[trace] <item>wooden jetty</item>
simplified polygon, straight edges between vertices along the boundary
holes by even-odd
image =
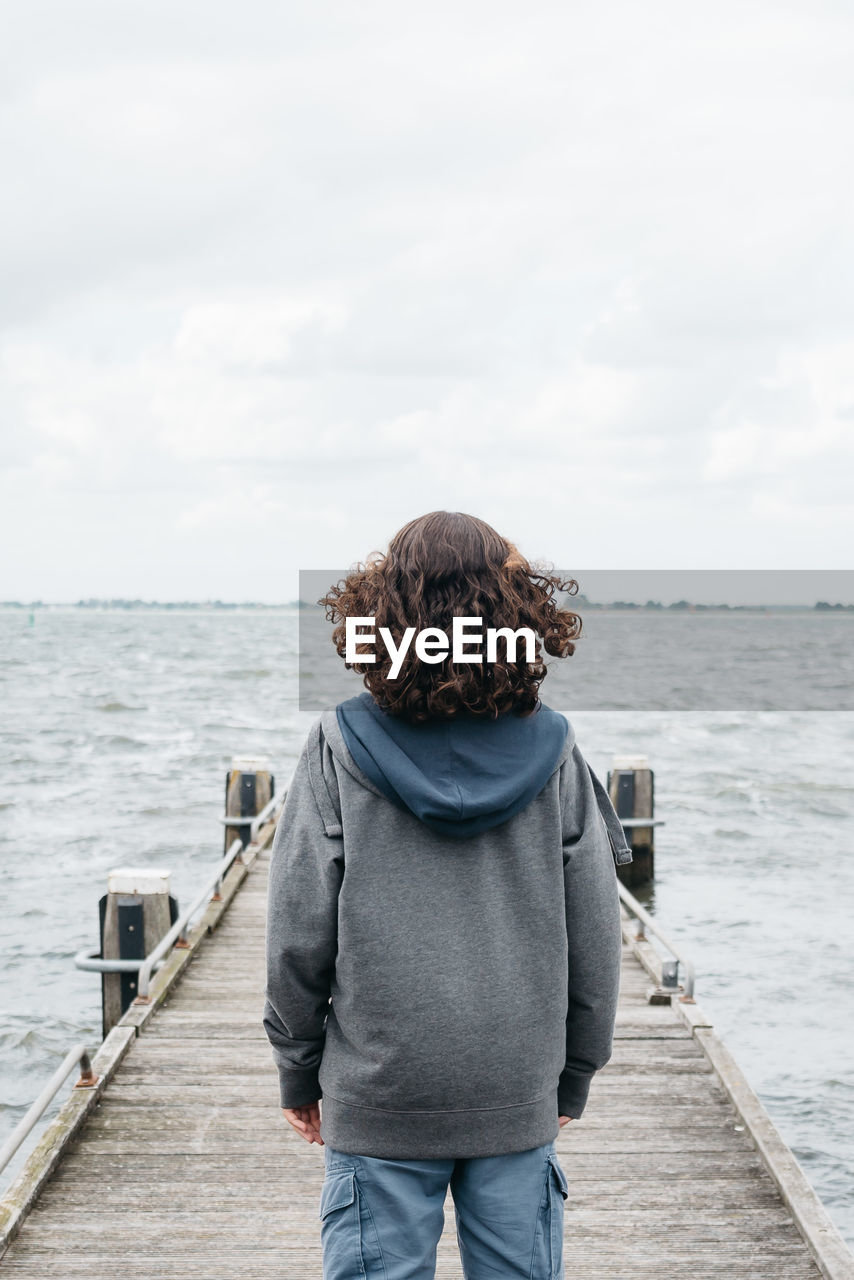
[[[101,1079],[95,1089],[73,1091],[0,1204],[0,1231],[6,1232],[0,1272],[11,1280],[66,1278],[142,1280],[313,1280],[322,1276],[318,1209],[324,1149],[304,1142],[287,1124],[279,1109],[277,1079],[261,1020],[265,984],[264,941],[267,875],[274,824],[267,824],[223,883],[222,901],[212,903],[182,951],[175,951],[152,981],[150,1006],[131,1006],[105,1040],[92,1065]],[[854,1260],[772,1123],[696,1004],[647,1002],[659,961],[648,942],[638,941],[626,915],[622,989],[613,1059],[595,1080],[584,1116],[561,1129],[556,1145],[571,1188],[565,1215],[565,1275],[590,1280],[721,1280],[854,1280]],[[436,1270],[439,1278],[461,1277],[450,1192]]]

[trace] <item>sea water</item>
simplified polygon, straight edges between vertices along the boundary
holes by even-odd
[[[614,754],[645,753],[656,776],[655,884],[638,894],[696,966],[698,1002],[738,1061],[845,1237],[854,1245],[854,967],[850,942],[854,917],[854,738],[850,672],[854,620],[851,616],[590,614],[577,654],[549,673],[542,699],[570,717],[581,749],[603,781]],[[172,893],[185,905],[223,851],[224,778],[233,755],[266,756],[280,788],[288,779],[315,713],[298,695],[298,610],[43,609],[0,611],[0,902],[0,1142],[7,1136],[74,1041],[96,1046],[101,1039],[100,979],[73,966],[75,952],[98,950],[98,901],[114,866],[151,866],[170,870]],[[332,702],[360,689],[330,648],[314,671],[302,668],[316,700]],[[38,1137],[38,1129],[0,1179],[1,1193]],[[54,1115],[76,1078],[72,1075],[42,1122]]]

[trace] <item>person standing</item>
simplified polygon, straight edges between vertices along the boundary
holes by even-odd
[[[272,848],[267,911],[267,979],[263,1024],[272,1047],[284,1117],[306,1141],[324,1147],[325,1168],[319,1208],[324,1280],[426,1280],[434,1274],[448,1188],[453,1198],[458,1245],[466,1280],[489,1277],[562,1278],[564,1201],[570,1189],[554,1143],[561,1126],[582,1116],[593,1076],[610,1060],[619,986],[622,943],[616,865],[631,861],[631,851],[606,792],[583,756],[569,720],[540,701],[538,689],[547,672],[543,654],[570,657],[582,623],[556,596],[578,585],[533,566],[487,523],[465,513],[437,511],[413,520],[394,536],[387,550],[353,571],[323,598],[338,653],[345,656],[347,619],[371,617],[400,644],[407,628],[433,629],[434,651],[427,661],[410,645],[394,679],[390,654],[363,644],[353,664],[367,690],[324,711],[310,730],[279,819]],[[456,660],[440,646],[456,617],[479,618],[486,627],[533,630],[538,640],[535,660],[500,643],[494,661]]]

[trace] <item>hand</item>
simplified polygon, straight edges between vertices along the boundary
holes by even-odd
[[[283,1114],[288,1121],[308,1143],[317,1142],[320,1146],[325,1144],[320,1134],[320,1111],[319,1100],[309,1104],[295,1108],[282,1108]]]
[[[565,1124],[570,1122],[572,1118],[567,1116],[559,1116],[559,1127],[563,1127]]]

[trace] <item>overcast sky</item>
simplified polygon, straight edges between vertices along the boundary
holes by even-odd
[[[442,506],[481,514],[528,553],[568,569],[849,568],[854,537],[851,490],[854,455],[854,10],[847,4],[613,2],[287,3],[27,1],[4,14],[0,141],[4,194],[0,209],[0,406],[2,443],[0,599],[74,600],[88,596],[286,600],[297,596],[297,569],[347,566],[378,548],[411,516]]]

